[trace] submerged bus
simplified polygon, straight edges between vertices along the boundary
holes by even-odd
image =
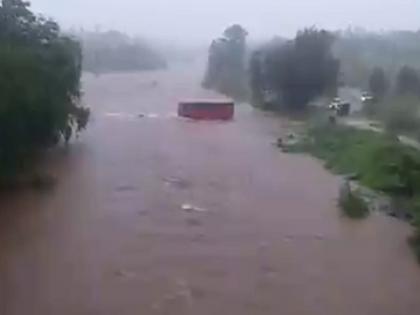
[[[180,101],[178,105],[178,116],[199,120],[229,120],[233,119],[234,113],[234,101],[227,99],[197,99],[193,100],[188,100]]]

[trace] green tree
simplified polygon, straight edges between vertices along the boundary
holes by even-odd
[[[262,62],[261,58],[263,56],[261,51],[257,50],[252,55],[250,61],[250,84],[252,95],[252,104],[259,106],[263,106],[264,100],[264,80]]]
[[[389,84],[384,71],[383,69],[379,67],[375,67],[372,72],[369,81],[369,87],[370,91],[375,98],[379,100],[382,100],[385,96],[388,90]]]
[[[271,45],[267,45],[262,51],[263,56],[259,58],[261,65],[262,80],[266,94],[271,95],[270,100],[275,108],[284,106],[289,109],[298,110],[303,108],[313,99],[324,94],[330,94],[334,95],[336,93],[339,68],[339,62],[332,54],[331,47],[334,39],[333,35],[325,31],[311,28],[299,32],[294,40],[283,43],[276,42]],[[254,81],[253,89],[259,86]],[[259,68],[253,65],[251,71]],[[256,78],[256,72],[250,76]]]
[[[408,66],[403,66],[400,70],[397,77],[396,90],[397,94],[410,94],[418,96],[420,96],[420,79],[419,74],[416,69],[413,68]]]
[[[227,28],[224,32],[222,37],[213,41],[209,49],[208,65],[203,83],[204,88],[213,89],[235,98],[243,98],[246,93],[246,76],[245,65],[246,43],[247,31],[241,26],[236,24]]]
[[[51,20],[34,15],[29,9],[29,3],[21,0],[3,0],[0,6],[0,156],[0,176],[17,171],[36,152],[57,143],[61,139],[68,141],[73,134],[78,132],[85,128],[89,117],[89,110],[81,106],[80,82],[82,58],[79,43],[68,37],[61,35],[58,24]]]

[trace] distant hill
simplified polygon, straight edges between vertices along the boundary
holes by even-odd
[[[166,61],[158,51],[153,48],[144,40],[137,38],[133,38],[127,35],[117,31],[95,32],[86,32],[84,31],[73,34],[82,42],[83,58],[83,67],[84,71],[96,73],[101,73],[125,71],[132,71],[153,70],[167,67]]]

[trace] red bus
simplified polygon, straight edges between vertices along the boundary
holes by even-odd
[[[199,99],[195,100],[188,100],[179,102],[178,107],[178,116],[185,117],[198,120],[229,120],[233,119],[234,111],[234,100],[212,99],[207,100],[203,99]]]

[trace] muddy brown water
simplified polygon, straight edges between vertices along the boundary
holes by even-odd
[[[48,170],[57,176],[58,184],[53,190],[43,193],[26,191],[0,198],[0,315],[177,314],[212,315],[219,313],[237,315],[255,314],[384,315],[405,315],[420,314],[420,269],[405,241],[411,230],[406,224],[376,214],[361,222],[351,221],[340,216],[336,203],[339,179],[325,171],[319,162],[309,157],[281,153],[271,144],[288,123],[241,105],[233,122],[190,122],[174,117],[177,99],[196,96],[209,97],[214,95],[198,88],[199,73],[187,67],[177,67],[169,71],[84,77],[85,101],[92,107],[94,115],[89,129],[69,150],[61,149],[51,155]]]

